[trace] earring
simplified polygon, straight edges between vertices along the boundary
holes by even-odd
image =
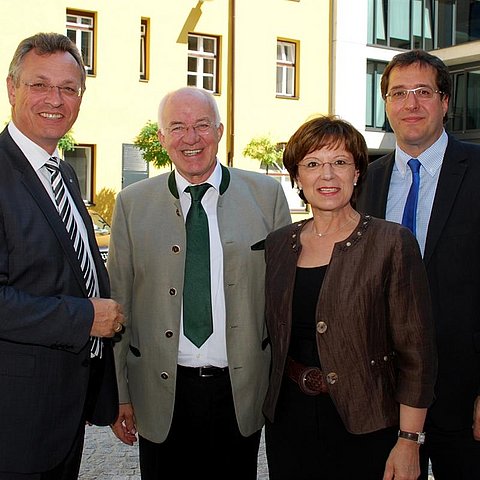
[[[357,186],[357,182],[354,182],[353,186],[356,187]]]

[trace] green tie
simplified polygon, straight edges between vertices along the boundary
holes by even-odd
[[[211,298],[210,259],[210,249],[208,219],[201,202],[202,197],[211,186],[209,183],[187,187],[185,191],[190,193],[192,201],[186,220],[186,234],[187,244],[186,249],[185,272],[183,299],[183,311],[184,333],[197,347],[201,346],[213,332]]]

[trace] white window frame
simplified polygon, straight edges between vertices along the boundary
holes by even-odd
[[[198,39],[198,50],[192,50],[188,49],[187,70],[187,85],[205,89],[213,93],[218,93],[217,77],[218,67],[218,49],[219,39],[216,37],[189,33],[188,38],[195,37]],[[204,40],[214,41],[214,52],[206,52],[204,49]],[[204,71],[205,60],[212,61],[213,67],[213,72],[208,72]],[[188,66],[193,58],[196,70],[190,70]],[[212,88],[207,88],[205,83],[211,80]]]
[[[297,45],[295,42],[282,40],[277,40],[276,88],[276,95],[284,97],[296,97],[296,73],[297,63],[296,59],[297,51]]]
[[[66,17],[66,26],[67,36],[74,42],[81,53],[85,66],[86,73],[90,75],[94,75],[94,64],[95,34],[95,15],[85,12],[75,12],[67,10]],[[87,49],[83,48],[86,43]]]

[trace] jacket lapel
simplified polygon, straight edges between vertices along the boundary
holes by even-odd
[[[36,203],[43,214],[52,231],[57,238],[61,247],[64,251],[78,281],[86,295],[85,283],[77,257],[71,241],[64,225],[52,201],[40,180],[21,150],[17,146],[6,130],[2,134],[6,143],[6,148],[9,152],[10,157],[15,159],[14,167],[20,172],[22,181],[25,187],[30,193]]]
[[[428,228],[424,258],[425,263],[427,266],[448,218],[460,187],[467,168],[467,159],[464,153],[461,143],[449,136],[448,145],[445,154],[441,169]]]

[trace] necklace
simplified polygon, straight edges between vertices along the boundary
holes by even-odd
[[[317,237],[322,237],[336,233],[342,229],[346,226],[353,220],[354,220],[354,217],[349,217],[347,221],[341,225],[336,229],[332,231],[328,232],[322,233],[317,232],[314,221],[313,224],[313,231],[314,235],[319,236]]]

